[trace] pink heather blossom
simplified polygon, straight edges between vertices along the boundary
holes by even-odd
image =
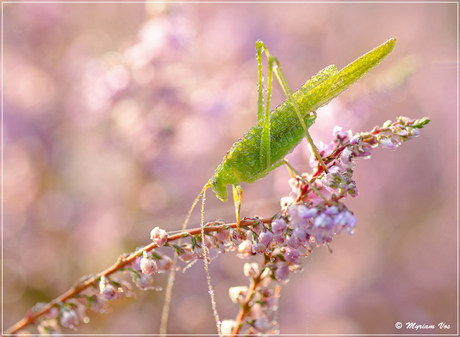
[[[79,318],[77,313],[73,310],[65,308],[66,309],[61,309],[60,318],[60,322],[62,326],[73,329],[75,326],[79,324]]]
[[[103,283],[102,278],[99,285],[100,291],[100,295],[102,299],[107,300],[114,300],[117,296],[117,294],[118,290],[111,284],[108,281]]]
[[[158,267],[155,261],[151,257],[147,256],[146,252],[144,252],[144,255],[142,259],[141,260],[140,265],[142,273],[150,275],[155,273],[158,269]]]
[[[160,227],[156,227],[151,231],[150,236],[150,238],[160,247],[164,245],[167,242],[168,236],[167,232],[165,230],[158,228]]]
[[[289,279],[289,267],[286,265],[284,264],[277,267],[274,272],[274,275],[277,280],[287,282]]]

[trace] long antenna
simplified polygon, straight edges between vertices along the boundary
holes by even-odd
[[[160,337],[166,337],[167,333],[167,325],[168,323],[170,306],[172,294],[172,289],[174,284],[175,278],[176,266],[177,262],[178,254],[174,254],[170,273],[168,279],[167,285],[165,293],[165,301],[163,307],[161,318],[160,331]],[[182,226],[182,232],[186,229],[188,223],[191,215],[196,205],[200,198],[206,191],[211,185],[208,182],[203,188],[194,201]],[[204,205],[204,201],[203,199],[202,211],[201,209],[203,219]],[[180,246],[182,239],[179,239],[177,244]]]

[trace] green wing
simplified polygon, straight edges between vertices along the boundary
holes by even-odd
[[[375,67],[387,57],[391,52],[396,44],[397,40],[392,38],[376,48],[362,56],[339,71],[337,75],[329,87],[324,89],[322,96],[318,101],[318,107],[328,104],[330,101],[338,96]]]

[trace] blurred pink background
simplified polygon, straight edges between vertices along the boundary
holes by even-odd
[[[257,107],[257,68],[254,42],[263,40],[280,61],[292,89],[298,88],[321,68],[334,63],[340,68],[393,36],[398,38],[398,44],[387,60],[333,103],[318,111],[318,120],[310,130],[315,141],[330,142],[335,124],[359,133],[403,114],[411,118],[431,117],[432,122],[421,131],[421,136],[404,144],[395,151],[377,148],[369,160],[359,160],[354,175],[360,195],[345,202],[359,220],[354,236],[338,236],[332,243],[333,255],[325,248],[317,249],[303,262],[304,272],[292,275],[289,283],[282,288],[278,318],[281,333],[315,334],[432,333],[457,333],[457,164],[457,3],[217,4],[139,4],[3,3],[3,315],[4,329],[15,323],[38,301],[48,302],[70,288],[79,277],[101,271],[114,263],[120,254],[149,243],[149,231],[157,225],[167,230],[179,230],[191,204],[233,142],[255,123]],[[169,332],[183,334],[216,333],[203,267],[201,262],[176,278]],[[80,324],[77,333],[158,333],[164,292],[137,292],[140,298],[112,301],[113,313],[107,315],[89,312],[90,324]],[[279,210],[279,199],[289,193],[287,169],[281,167],[259,182],[244,186],[243,216],[271,216]],[[246,260],[240,260],[232,253],[214,259],[211,269],[221,319],[233,319],[239,308],[228,299],[228,287],[248,284],[241,269]],[[233,204],[220,202],[209,191],[205,214],[207,221],[222,218],[234,222]],[[435,325],[444,321],[451,329],[430,331],[395,329],[395,322]],[[298,169],[308,171],[309,152],[303,142],[290,157]],[[414,64],[419,70],[402,84],[392,74]],[[283,102],[282,92],[276,82],[272,108]],[[165,286],[166,274],[156,277],[156,285]],[[200,223],[197,211],[190,224],[194,228]]]

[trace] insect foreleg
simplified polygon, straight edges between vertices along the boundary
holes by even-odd
[[[233,194],[235,209],[237,219],[237,223],[239,227],[239,225],[241,220],[241,215],[240,217],[241,211],[241,205],[243,194],[243,190],[239,184],[234,184],[236,185],[232,185]]]

